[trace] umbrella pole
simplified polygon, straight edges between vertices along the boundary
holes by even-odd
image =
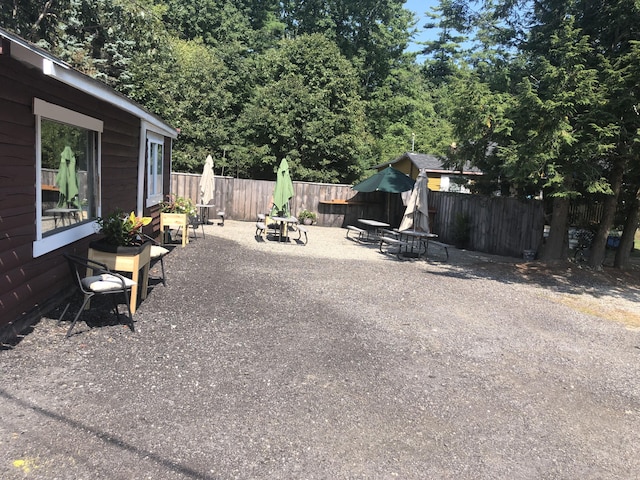
[[[390,223],[390,203],[391,193],[387,193],[387,223],[391,224]]]

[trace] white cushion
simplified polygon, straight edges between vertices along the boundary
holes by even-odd
[[[151,258],[156,259],[161,257],[169,253],[169,250],[161,246],[157,245],[152,245],[150,250],[150,254]]]
[[[86,277],[82,279],[83,286],[89,290],[96,292],[105,292],[118,290],[122,290],[122,283],[121,278],[111,274],[101,274],[101,275]],[[124,277],[124,281],[127,288],[130,288],[137,283],[126,277]]]

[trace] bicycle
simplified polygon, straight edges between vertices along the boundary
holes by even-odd
[[[589,250],[591,246],[594,236],[594,232],[587,230],[582,229],[577,231],[576,238],[578,242],[574,252],[573,258],[575,262],[580,264],[584,263],[588,260],[589,256]]]

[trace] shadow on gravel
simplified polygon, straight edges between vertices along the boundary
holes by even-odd
[[[570,262],[493,262],[481,261],[464,264],[450,264],[447,271],[434,272],[430,274],[462,279],[471,280],[478,278],[485,278],[508,284],[516,283],[534,285],[564,293],[577,294],[587,291],[594,297],[611,296],[623,297],[640,302],[640,271],[636,268],[624,271],[606,267],[601,272],[582,268]],[[447,263],[437,263],[443,266]]]
[[[83,434],[88,432],[96,438],[103,442],[132,453],[146,460],[150,460],[170,470],[189,478],[205,479],[203,480],[214,478],[207,475],[175,462],[162,457],[152,452],[135,446],[118,437],[84,423],[74,420],[70,418],[16,397],[12,395],[0,388],[0,397],[1,397],[13,403],[17,409],[24,409],[29,410],[53,420],[64,424],[75,429]]]
[[[124,296],[117,301],[120,315],[116,316],[113,310],[112,299],[105,296],[98,296],[91,299],[91,308],[82,312],[73,330],[72,335],[78,335],[83,333],[88,329],[111,327],[118,325],[129,328],[129,321],[127,317],[126,307],[124,304]],[[60,324],[66,328],[68,328],[82,305],[82,297],[76,294],[70,299],[71,303]],[[67,303],[65,302],[48,313],[47,317],[57,322]],[[134,314],[134,324],[136,319]]]

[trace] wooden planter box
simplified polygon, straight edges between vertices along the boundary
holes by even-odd
[[[181,213],[170,213],[160,212],[160,230],[162,235],[164,235],[165,228],[173,227],[178,228],[182,228],[182,248],[189,242],[188,227],[188,215]]]
[[[132,274],[132,280],[136,282],[131,291],[130,305],[131,313],[135,313],[137,305],[137,296],[139,290],[141,299],[145,299],[147,295],[148,281],[148,276],[150,261],[151,242],[145,242],[143,245],[134,247],[115,247],[97,242],[91,242],[88,252],[88,258],[95,261],[105,264],[111,270],[122,272],[128,272]],[[142,270],[142,276],[140,276],[140,270]],[[92,274],[88,270],[87,275]]]

